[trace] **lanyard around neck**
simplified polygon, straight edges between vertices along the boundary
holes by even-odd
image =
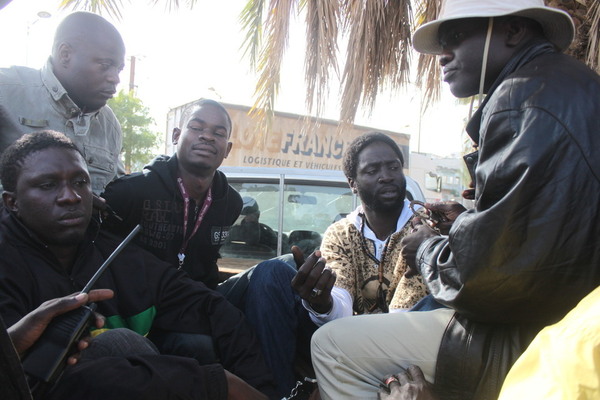
[[[177,180],[180,191],[184,201],[183,232],[183,242],[178,254],[179,264],[179,270],[183,266],[185,258],[185,252],[190,240],[197,232],[208,209],[212,203],[212,189],[210,186],[209,188],[200,212],[197,216],[194,227],[189,236],[187,236],[187,232],[189,213],[190,197],[185,188],[181,177],[178,177]]]

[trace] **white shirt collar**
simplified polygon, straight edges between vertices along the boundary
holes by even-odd
[[[396,229],[394,233],[400,231],[410,219],[413,215],[413,214],[409,206],[411,202],[407,199],[405,199],[403,208],[401,213],[398,219]],[[361,230],[362,219],[360,215],[365,213],[364,212],[362,205],[360,205],[346,217],[354,224],[359,231]],[[376,241],[380,241],[379,240],[371,229],[367,224],[364,228],[364,232],[365,238]]]

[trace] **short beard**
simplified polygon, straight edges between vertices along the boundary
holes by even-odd
[[[364,206],[372,211],[386,213],[395,212],[403,209],[404,203],[404,198],[406,193],[405,189],[398,198],[392,203],[383,203],[378,199],[374,193],[368,191],[364,191],[359,188],[358,190],[358,194]]]

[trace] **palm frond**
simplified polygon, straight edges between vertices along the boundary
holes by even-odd
[[[99,14],[106,14],[118,20],[122,19],[121,9],[123,8],[123,0],[62,0],[59,5],[59,8],[64,10],[69,8],[74,11],[77,10],[81,10],[93,12]]]
[[[256,69],[257,60],[262,45],[263,27],[263,13],[265,6],[265,0],[248,0],[240,15],[239,19],[242,26],[242,30],[246,32],[241,48],[243,51],[243,57],[249,57],[251,67]]]
[[[122,20],[122,15],[121,11],[124,4],[122,0],[61,0],[59,7],[61,9],[81,10],[93,12],[101,15],[106,14],[118,20]],[[168,11],[178,10],[182,5],[179,0],[167,0],[166,2],[163,0],[148,0],[150,5],[155,6],[162,2]],[[197,0],[186,0],[185,3],[191,10],[196,5]]]
[[[316,114],[320,115],[328,95],[328,84],[330,80],[332,69],[337,76],[338,72],[337,52],[338,28],[340,24],[340,8],[339,0],[321,0],[319,1],[309,1],[305,3],[306,13],[306,38],[305,80],[307,85],[306,100],[307,109],[312,110],[316,100]]]
[[[258,79],[255,91],[256,100],[251,112],[259,117],[257,128],[260,136],[269,129],[274,111],[274,102],[279,90],[280,82],[280,76],[281,60],[283,60],[288,41],[289,27],[291,16],[295,9],[295,4],[296,0],[271,0],[268,8],[268,12],[265,24],[265,31],[267,40],[258,60],[257,69],[260,73]]]
[[[306,103],[309,110],[315,109],[317,117],[322,112],[332,76],[339,74],[338,41],[342,33],[348,40],[348,48],[342,75],[341,111],[340,119],[344,122],[352,122],[360,104],[370,111],[374,107],[378,93],[384,88],[394,90],[407,85],[411,48],[412,6],[416,7],[414,26],[433,20],[438,15],[441,0],[248,0],[239,18],[246,34],[241,47],[259,76],[255,92],[255,103],[252,112],[261,117],[261,132],[266,132],[272,117],[280,82],[280,67],[285,54],[291,18],[297,7],[306,9],[307,43],[305,66],[305,78],[307,86]],[[577,31],[576,39],[567,52],[600,73],[600,0],[546,0],[547,5],[566,10],[574,19]],[[420,55],[417,66],[417,83],[424,95],[422,107],[426,108],[439,99],[441,86],[440,71],[434,56]],[[125,0],[61,0],[59,7],[91,11],[121,19]],[[171,11],[184,5],[194,7],[198,0],[147,0],[155,6],[162,2]]]
[[[422,106],[422,112],[432,104],[439,100],[441,89],[441,75],[440,68],[438,64],[438,60],[436,56],[427,54],[420,54],[418,58],[416,83],[423,93]],[[437,18],[440,12],[441,4],[441,0],[431,0],[427,1],[423,0],[418,4],[416,15],[416,20],[419,25]]]
[[[179,0],[167,0],[166,2],[163,0],[151,0],[151,4],[155,6],[159,4],[160,3],[165,3],[164,5],[166,10],[171,11],[180,9],[181,5]],[[197,2],[197,0],[187,0],[185,1],[187,8],[191,9],[194,7]]]
[[[587,20],[590,21],[590,28],[588,36],[588,42],[586,62],[590,67],[600,74],[600,2],[596,1],[593,1],[588,11]]]
[[[409,1],[395,1],[373,0],[371,1],[347,1],[344,8],[347,13],[345,17],[349,31],[347,55],[342,80],[343,85],[340,118],[345,123],[352,123],[360,103],[369,111],[373,108],[377,95],[382,88],[398,89],[408,83],[410,57],[412,11]]]

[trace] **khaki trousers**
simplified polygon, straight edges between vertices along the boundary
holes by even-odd
[[[406,312],[346,317],[328,323],[316,331],[312,338],[311,346],[312,358],[321,395],[323,400],[370,399],[377,399],[377,393],[384,378],[389,375],[397,373],[412,364],[418,365],[422,369],[427,380],[433,383],[438,352],[443,334],[454,312],[450,309],[438,309],[433,311],[419,312]]]

